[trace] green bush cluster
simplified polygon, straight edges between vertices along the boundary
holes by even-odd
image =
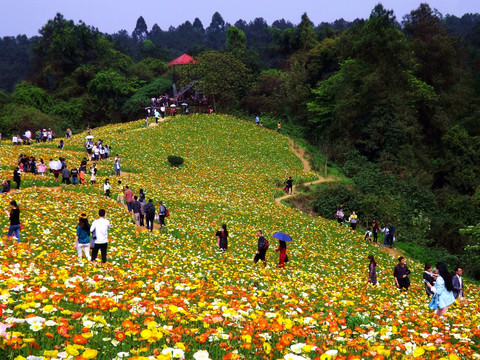
[[[178,156],[171,155],[167,157],[167,159],[171,166],[178,167],[184,163],[184,159],[182,157]]]

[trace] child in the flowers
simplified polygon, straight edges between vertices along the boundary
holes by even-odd
[[[285,262],[288,262],[287,258],[286,249],[286,242],[281,240],[279,240],[279,247],[274,251],[279,252],[279,260],[278,267],[280,268],[284,268],[285,266]]]
[[[82,249],[85,254],[86,258],[90,261],[90,225],[87,217],[85,213],[82,213],[79,219],[78,224],[76,228],[76,235],[75,248],[77,249],[77,253],[80,261],[82,258]]]

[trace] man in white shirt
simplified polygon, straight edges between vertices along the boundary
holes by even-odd
[[[108,231],[110,227],[110,222],[105,218],[105,209],[99,209],[99,218],[93,221],[90,230],[92,234],[92,238],[96,238],[95,239],[95,245],[92,250],[92,255],[91,260],[95,262],[99,249],[101,252],[102,263],[106,262],[107,249],[108,241]],[[94,231],[95,233],[95,237],[94,236]]]
[[[462,276],[461,278],[463,272],[461,268],[457,267],[455,270],[455,274],[452,278],[453,288],[454,286],[454,290],[453,292],[456,299],[464,297],[464,288],[463,281]]]

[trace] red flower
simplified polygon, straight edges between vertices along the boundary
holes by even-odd
[[[115,337],[117,341],[122,341],[126,338],[126,334],[122,331],[119,331],[115,333]]]

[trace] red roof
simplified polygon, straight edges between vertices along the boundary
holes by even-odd
[[[175,59],[168,63],[168,65],[187,65],[191,63],[198,64],[198,61],[194,59],[194,58],[187,54],[184,54],[179,57]]]

